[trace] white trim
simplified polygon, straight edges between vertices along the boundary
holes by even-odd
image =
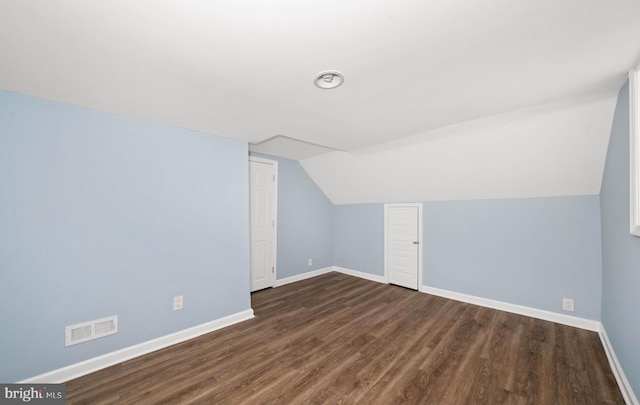
[[[548,321],[554,322],[591,331],[599,332],[601,323],[598,321],[561,314],[529,307],[489,299],[423,285],[422,285],[419,291],[425,293],[485,307],[504,311]],[[276,287],[322,275],[333,271],[380,283],[387,284],[385,277],[341,267],[337,266],[333,266],[301,274],[276,281]]]
[[[275,206],[273,222],[274,220],[274,227],[273,264],[273,282],[271,287],[274,287],[277,279],[277,244],[278,236],[277,238],[278,230],[278,184],[279,180],[278,165],[278,161],[275,160],[249,155],[249,162],[253,162],[274,165],[274,199],[273,201]],[[250,285],[253,275],[250,267]],[[249,218],[251,218],[251,213],[249,213]],[[248,194],[251,195],[251,189]],[[251,210],[251,204],[249,201],[250,208]]]
[[[626,403],[632,405],[640,405],[628,380],[620,364],[606,332],[604,325],[600,323],[600,327],[598,331],[603,347],[609,361],[610,366]]]
[[[422,285],[421,292],[481,306],[500,310],[544,320],[558,323],[591,331],[597,332],[600,327],[600,322],[593,320],[571,316],[519,305],[484,298],[451,291]]]
[[[419,291],[423,281],[422,276],[423,273],[422,268],[423,234],[423,203],[385,203],[384,206],[384,263],[384,283],[389,283],[389,271],[387,249],[386,245],[388,233],[387,227],[388,219],[388,209],[396,207],[418,207],[418,249],[417,247],[418,257],[417,269],[418,275],[417,290]]]
[[[636,236],[640,236],[640,63],[634,68],[629,71],[629,106],[630,128],[630,225],[630,233]]]
[[[596,332],[600,330],[601,323],[598,321],[566,315],[524,306],[484,298],[423,285],[420,287],[420,292],[481,306],[513,313],[562,324],[587,330]],[[388,284],[384,277],[354,270],[334,266],[333,271],[362,278],[368,280]]]
[[[304,273],[278,280],[277,279],[274,287],[279,287],[288,284],[319,276],[325,274],[332,272],[337,272],[349,275],[368,280],[385,284],[386,282],[384,276],[375,275],[368,273],[345,268],[337,266],[328,267],[319,269]]]
[[[640,405],[619,363],[603,325],[597,321],[565,315],[528,307],[493,300],[428,286],[422,285],[420,291],[429,294],[485,307],[526,316],[592,331],[598,333],[611,368],[626,403],[630,405]],[[386,283],[385,277],[340,267],[333,266],[281,280],[277,283],[282,285],[321,275],[333,271],[381,283]]]
[[[300,274],[275,281],[274,287],[279,287],[288,284],[300,281],[318,276],[334,271],[334,267],[327,267]]]
[[[254,155],[249,155],[249,160],[252,161],[260,163],[271,164],[275,164],[277,167],[278,162],[279,161],[271,159],[259,157]]]
[[[385,284],[387,283],[385,277],[355,270],[334,266],[333,269],[334,271],[345,274],[376,282]]]
[[[255,317],[253,311],[254,310],[250,309],[199,325],[151,340],[115,351],[58,369],[50,371],[46,373],[20,381],[20,383],[63,383],[72,379],[77,378],[102,369],[149,353],[202,335]]]

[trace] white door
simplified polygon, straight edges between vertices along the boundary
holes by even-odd
[[[276,249],[277,179],[277,162],[260,158],[251,157],[249,162],[250,174],[250,243],[251,253],[250,257],[251,277],[251,292],[273,286],[275,279]]]
[[[417,290],[419,286],[421,258],[420,248],[421,234],[421,204],[385,204],[385,276],[389,283]]]

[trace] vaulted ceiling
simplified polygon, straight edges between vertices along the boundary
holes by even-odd
[[[361,151],[382,148],[375,153],[390,153],[409,144],[434,152],[429,134],[466,122],[489,122],[487,117],[510,117],[507,121],[548,116],[539,107],[566,110],[565,118],[574,117],[577,103],[583,111],[601,106],[573,129],[565,127],[543,128],[558,135],[581,131],[589,119],[598,120],[589,128],[610,125],[613,95],[625,81],[627,71],[640,57],[640,2],[636,0],[431,0],[367,1],[233,0],[59,1],[0,0],[0,88],[12,91],[248,141],[267,153],[303,160],[303,165],[333,200],[347,202],[408,199],[409,193],[369,197],[327,190],[340,179],[318,178],[329,166],[356,164],[358,172],[366,171]],[[324,90],[313,86],[314,75],[326,69],[342,71],[346,81],[338,89]],[[589,193],[592,188],[551,190],[519,193],[488,193],[486,197]],[[580,160],[592,159],[591,165],[603,165],[606,132]],[[503,142],[490,136],[492,131],[474,131],[478,142]],[[385,154],[377,159],[396,170]],[[455,193],[444,193],[440,198],[458,198]],[[445,171],[455,170],[442,158]],[[525,158],[518,163],[534,170]],[[455,154],[454,147],[439,155]],[[529,118],[519,112],[533,111]],[[425,191],[415,198],[429,197]],[[506,149],[497,144],[489,149]]]

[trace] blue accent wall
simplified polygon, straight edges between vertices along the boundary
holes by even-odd
[[[246,142],[175,128],[8,92],[0,91],[0,325],[0,382],[17,381],[235,313],[250,309],[249,274],[248,164]],[[64,347],[65,326],[118,314],[119,333],[70,347]],[[175,295],[184,295],[184,310],[172,311],[172,300]]]
[[[302,274],[310,271],[333,266],[333,256],[334,220],[333,205],[330,201],[298,162],[288,159],[252,153],[253,156],[258,156],[278,161],[278,190],[277,267],[276,276],[278,280]],[[308,266],[309,257],[313,262],[312,266]]]
[[[0,334],[0,382],[16,381],[249,309],[249,197],[247,143],[2,91],[0,91],[0,321],[4,332]],[[423,285],[560,313],[563,296],[575,299],[575,316],[603,321],[620,360],[636,392],[640,387],[640,354],[636,343],[640,335],[640,325],[633,313],[640,303],[634,287],[640,284],[640,238],[629,236],[628,145],[628,85],[621,90],[615,115],[601,196],[553,197],[523,199],[424,202]],[[333,205],[297,161],[264,156],[278,161],[278,280],[334,265],[379,276],[384,274],[384,204]],[[115,335],[64,348],[64,326],[109,316],[120,316],[120,332]],[[185,309],[172,311],[172,297],[184,294]]]
[[[529,307],[596,320],[600,319],[601,264],[600,229],[600,209],[598,196],[581,196],[519,199],[423,202],[423,285]],[[384,275],[384,204],[355,204],[335,206],[335,232],[334,261],[335,265],[380,276]],[[561,304],[564,297],[575,299],[575,313],[563,313]]]
[[[334,265],[379,276],[384,276],[384,204],[355,204],[353,205],[338,205],[335,208]]]
[[[598,196],[581,196],[516,199],[430,202],[424,204],[423,284],[434,287],[490,299],[595,320],[600,320],[601,263],[599,201]],[[562,297],[574,299],[575,313],[562,312]]]
[[[630,235],[629,152],[629,86],[627,82],[620,90],[614,116],[600,197],[601,202],[603,271],[602,306],[602,322],[624,372],[636,395],[640,394],[640,318],[637,313],[640,306],[640,295],[638,291],[640,284],[640,238]]]

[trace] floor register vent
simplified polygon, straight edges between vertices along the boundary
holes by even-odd
[[[117,333],[118,331],[118,315],[96,320],[68,326],[65,329],[65,346],[69,346]]]

